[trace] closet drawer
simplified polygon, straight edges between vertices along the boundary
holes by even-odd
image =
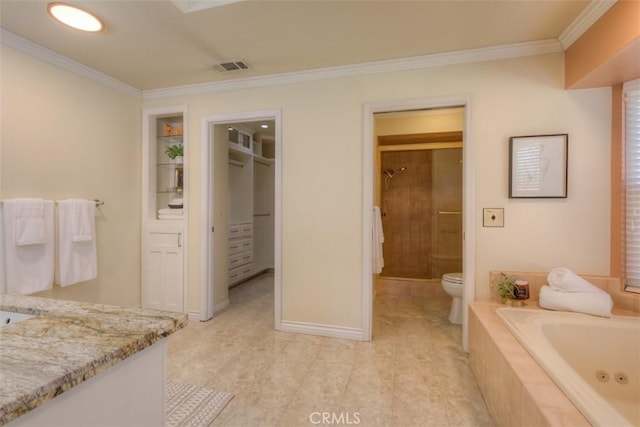
[[[232,285],[241,281],[251,276],[253,272],[252,263],[246,265],[235,268],[229,270],[229,285]]]
[[[242,223],[240,224],[229,224],[229,228],[228,235],[229,239],[232,239],[242,237],[252,237],[253,233],[253,223]]]
[[[252,251],[246,251],[248,252],[243,252],[232,255],[229,258],[229,269],[231,269],[242,266],[253,262],[253,255]]]
[[[241,224],[240,236],[243,237],[252,237],[253,235],[253,224],[251,223],[247,223],[245,224]]]
[[[236,254],[240,252],[251,251],[253,250],[253,242],[252,238],[238,238],[229,240],[228,255],[230,256]]]

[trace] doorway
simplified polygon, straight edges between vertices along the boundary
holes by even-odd
[[[267,111],[250,113],[221,115],[203,119],[202,152],[202,164],[203,172],[201,210],[202,217],[201,284],[201,320],[207,320],[229,304],[228,293],[229,287],[266,271],[274,270],[274,327],[279,330],[281,319],[281,134],[281,111]]]
[[[397,101],[364,105],[363,186],[363,204],[364,208],[363,227],[363,282],[362,291],[363,311],[363,340],[372,339],[372,320],[374,285],[377,276],[373,272],[372,247],[373,211],[374,206],[379,206],[380,200],[377,195],[383,172],[381,164],[375,120],[376,114],[398,114],[446,108],[461,108],[463,112],[462,165],[462,207],[461,211],[462,223],[462,267],[464,284],[463,303],[465,309],[474,298],[474,286],[475,266],[474,253],[475,227],[473,219],[474,194],[472,181],[474,165],[473,147],[469,132],[471,109],[471,103],[469,97],[447,97]],[[462,347],[468,351],[468,314],[466,308],[463,313],[462,338]]]

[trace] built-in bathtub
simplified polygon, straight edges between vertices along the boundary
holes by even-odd
[[[640,317],[615,316],[611,318],[602,318],[585,314],[516,308],[497,308],[496,313],[523,346],[541,366],[590,423],[599,426],[640,426]]]

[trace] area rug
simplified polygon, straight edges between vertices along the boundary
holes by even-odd
[[[166,410],[165,427],[204,427],[209,426],[225,407],[233,397],[233,394],[226,392],[219,392],[214,390],[203,388],[189,384],[170,381],[166,382]]]

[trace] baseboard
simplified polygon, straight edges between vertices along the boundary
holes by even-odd
[[[344,327],[303,322],[290,321],[282,320],[280,323],[280,331],[284,332],[299,333],[313,335],[324,336],[352,340],[364,341],[366,340],[363,336],[363,330],[359,328]]]
[[[213,310],[214,316],[219,312],[221,311],[230,305],[230,302],[228,298],[214,305]]]
[[[201,317],[200,312],[198,311],[188,311],[187,313],[189,322],[190,321],[198,321],[202,320]]]
[[[229,299],[220,302],[214,305],[213,310],[213,316],[208,319],[203,319],[199,311],[191,311],[187,313],[188,315],[189,321],[201,321],[205,322],[211,319],[221,311],[228,307],[230,303]]]

